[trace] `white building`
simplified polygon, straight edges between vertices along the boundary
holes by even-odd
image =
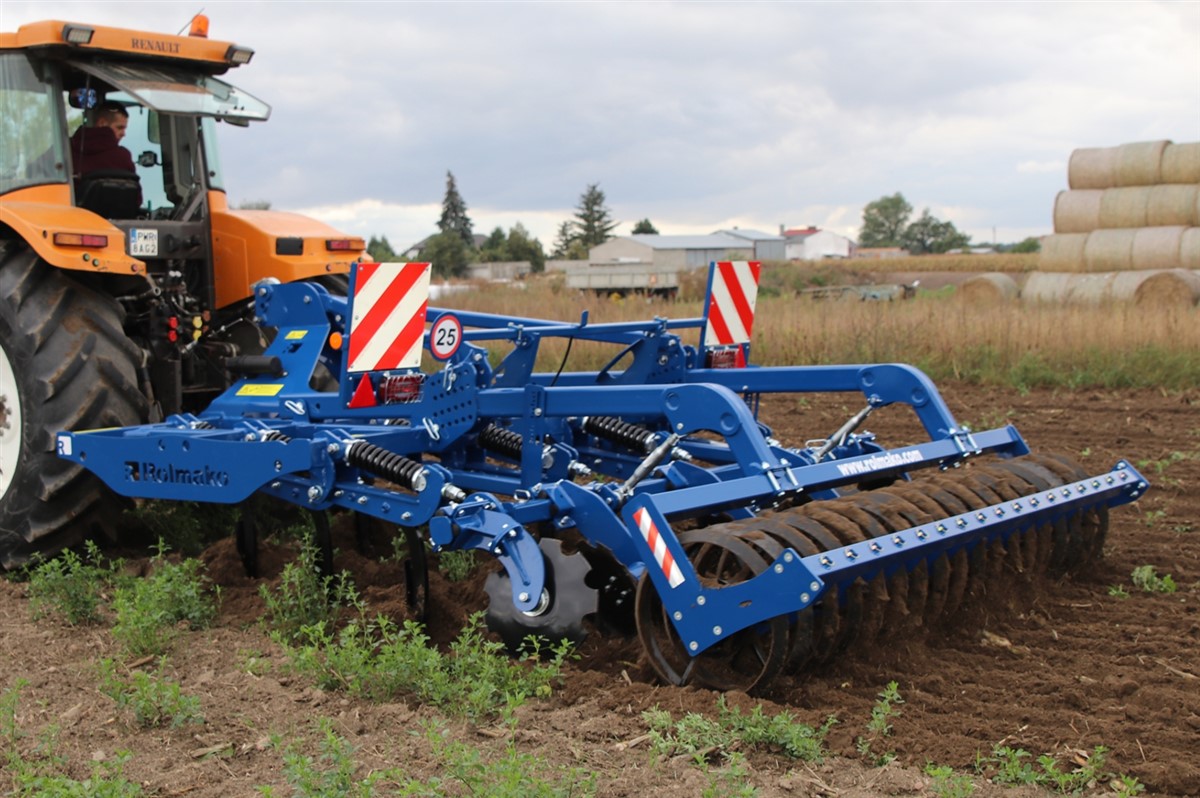
[[[853,256],[857,247],[854,241],[842,235],[812,227],[788,230],[783,233],[785,241],[785,252],[787,260],[818,260],[828,258],[849,258]]]
[[[755,257],[754,242],[722,233],[708,235],[672,235],[642,234],[618,237],[592,248],[589,253],[589,265],[594,266],[618,263],[642,263],[661,268],[672,268],[676,270],[688,270],[706,267],[712,261],[735,260],[750,260]]]

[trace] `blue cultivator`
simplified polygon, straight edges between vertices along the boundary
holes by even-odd
[[[702,318],[601,324],[559,322],[428,308],[427,264],[361,264],[352,277],[349,298],[334,296],[315,284],[259,285],[255,314],[278,332],[264,355],[230,358],[226,367],[240,378],[204,412],[140,427],[59,434],[59,454],[86,466],[118,493],[134,497],[238,503],[259,492],[318,512],[337,507],[397,525],[436,550],[481,549],[494,555],[504,568],[489,579],[489,623],[514,647],[527,634],[581,639],[589,617],[603,630],[636,631],[655,670],[665,681],[750,690],[781,671],[828,659],[856,639],[870,639],[888,626],[927,623],[953,612],[988,574],[1016,580],[1079,566],[1100,555],[1109,508],[1135,500],[1148,488],[1145,479],[1125,461],[1092,476],[1059,457],[1032,455],[1014,427],[972,432],[957,423],[930,380],[915,368],[894,364],[762,368],[747,365],[759,266],[755,263],[712,264],[706,313]],[[796,446],[777,441],[755,415],[765,394],[860,393],[865,406],[832,435]],[[535,372],[540,343],[552,337],[609,343],[620,353],[597,372]],[[888,450],[859,428],[871,413],[894,404],[912,408],[929,440]],[[324,368],[340,378],[338,393],[313,390],[313,374]],[[504,341],[512,348],[495,366],[482,344]],[[254,537],[243,531],[244,554],[252,564]],[[420,370],[424,349],[441,369]],[[698,329],[698,343],[686,345],[679,333]]]

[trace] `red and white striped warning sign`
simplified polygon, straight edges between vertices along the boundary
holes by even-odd
[[[748,343],[751,339],[760,271],[760,262],[714,262],[711,276],[703,347],[708,348]]]
[[[414,367],[419,366],[429,292],[430,263],[362,263],[357,266],[354,291],[351,302],[348,361],[348,372],[361,372]]]
[[[671,588],[675,588],[684,581],[683,575],[655,524],[648,511],[644,507],[636,510],[633,515],[635,521],[642,535],[653,552],[656,560],[663,573],[667,578]]]

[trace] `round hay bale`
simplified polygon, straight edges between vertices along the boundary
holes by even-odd
[[[1088,234],[1084,249],[1084,272],[1106,272],[1126,270],[1132,267],[1132,251],[1135,229],[1113,229],[1111,230],[1098,230]]]
[[[1186,230],[1181,237],[1180,252],[1180,266],[1185,269],[1200,270],[1200,227],[1193,227]]]
[[[1133,242],[1131,267],[1135,270],[1160,269],[1181,269],[1180,252],[1183,234],[1188,228],[1181,226],[1170,227],[1146,227],[1135,232]]]
[[[1084,254],[1088,233],[1073,233],[1071,234],[1055,234],[1047,236],[1043,239],[1039,259],[1039,270],[1047,272],[1079,272],[1084,270]]]
[[[1146,225],[1148,203],[1152,189],[1148,187],[1110,188],[1102,192],[1097,229],[1139,228]]]
[[[1060,191],[1056,197],[1054,209],[1054,232],[1059,233],[1087,233],[1099,228],[1100,220],[1101,199],[1105,193],[1103,190],[1093,189],[1074,191]]]
[[[1168,307],[1189,307],[1200,303],[1200,275],[1195,272],[1181,269],[1157,272],[1152,274],[1138,286],[1134,300],[1139,307],[1159,308]]]
[[[1200,224],[1200,218],[1196,218],[1200,210],[1200,185],[1187,185],[1165,184],[1150,188],[1146,209],[1146,227],[1179,225],[1191,226]]]
[[[1029,274],[1021,292],[1021,298],[1022,302],[1060,304],[1066,301],[1072,278],[1077,275],[1070,273],[1037,271]]]
[[[1119,145],[1114,174],[1116,187],[1150,186],[1161,183],[1161,163],[1164,150],[1170,142],[1166,140],[1142,142]]]
[[[1020,291],[1016,282],[1009,274],[994,272],[975,275],[963,283],[958,289],[958,294],[963,300],[972,304],[985,305],[994,305],[1012,301],[1018,298]]]
[[[1115,177],[1117,158],[1117,147],[1106,147],[1104,148],[1083,148],[1073,151],[1070,157],[1068,167],[1068,185],[1071,190],[1088,189],[1105,189],[1115,186]]]
[[[1133,300],[1139,285],[1156,272],[1150,271],[1126,271],[1115,273],[1111,288],[1111,297],[1116,300],[1129,301]]]
[[[1200,142],[1170,143],[1163,152],[1161,170],[1161,182],[1175,184],[1195,184],[1200,183]]]
[[[1113,286],[1117,273],[1111,272],[1072,275],[1066,298],[1067,302],[1073,304],[1099,304],[1111,299]]]

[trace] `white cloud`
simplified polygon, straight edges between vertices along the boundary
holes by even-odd
[[[623,228],[646,216],[663,232],[702,232],[731,225],[767,230],[810,222],[853,235],[866,202],[900,190],[917,209],[961,208],[969,232],[981,238],[1049,229],[1054,196],[1066,183],[1065,163],[1074,148],[1152,139],[1200,140],[1200,4],[1161,2],[1051,3],[604,3],[268,2],[208,0],[212,36],[255,47],[254,62],[231,73],[230,80],[274,105],[271,122],[245,130],[222,129],[223,166],[232,198],[345,214],[337,226],[406,243],[426,236],[439,215],[446,170],[453,171],[478,231],[521,222],[548,246],[587,185],[599,182]],[[173,32],[183,27],[196,8],[178,3],[2,1],[0,24],[6,31],[34,19],[58,18]]]

